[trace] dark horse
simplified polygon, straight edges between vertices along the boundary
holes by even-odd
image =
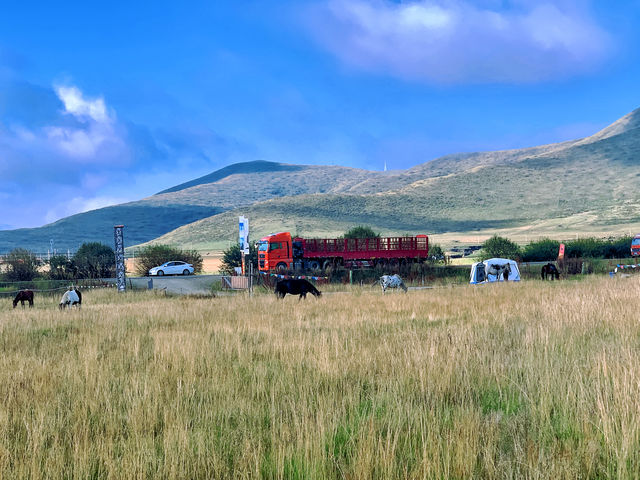
[[[34,303],[34,295],[33,291],[29,290],[20,290],[17,294],[13,301],[13,308],[16,308],[19,301],[24,309],[25,302],[23,302],[28,301],[29,303],[29,308],[33,307]]]
[[[280,299],[284,298],[286,294],[295,295],[300,295],[299,300],[306,297],[307,293],[310,293],[317,297],[321,296],[321,292],[312,284],[308,281],[303,279],[287,279],[285,280],[278,281],[275,288],[275,293]]]
[[[544,265],[541,270],[541,276],[542,280],[547,280],[545,279],[550,278],[552,280],[557,279],[555,280],[559,280],[559,272],[557,268],[554,264],[550,263],[549,263],[545,265]]]

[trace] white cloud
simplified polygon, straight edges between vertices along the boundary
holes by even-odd
[[[609,35],[583,10],[574,5],[558,2],[516,2],[508,8],[494,9],[463,0],[420,0],[398,3],[387,0],[327,0],[320,8],[313,11],[309,21],[313,32],[319,42],[348,65],[369,71],[436,83],[535,82],[581,74],[594,68],[602,62],[609,53],[611,42]]]
[[[95,135],[91,132],[80,129],[74,129],[58,127],[47,127],[45,130],[48,138],[57,149],[73,158],[88,158],[94,156],[98,147],[105,138],[100,134]]]
[[[103,98],[99,97],[95,99],[86,99],[80,90],[74,86],[57,86],[55,89],[56,93],[65,106],[65,112],[80,118],[84,118],[88,117],[97,122],[107,122],[111,121]]]
[[[42,87],[24,82],[3,82],[0,77],[0,89],[11,102],[5,102],[0,110],[0,201],[4,196],[19,205],[20,209],[0,208],[0,224],[24,227],[38,226],[65,216],[146,196],[187,180],[205,174],[217,165],[211,158],[238,155],[246,146],[206,128],[190,129],[175,127],[165,130],[151,130],[145,126],[118,119],[114,110],[102,96],[89,96],[74,85]]]
[[[103,98],[87,99],[76,86],[65,87],[57,86],[54,91],[64,106],[64,111],[60,114],[48,125],[32,128],[22,125],[10,125],[3,140],[12,145],[15,150],[36,154],[41,158],[34,161],[72,163],[117,164],[127,163],[131,156],[122,130],[116,122],[114,113],[109,113]],[[65,118],[66,114],[74,118],[70,121]]]

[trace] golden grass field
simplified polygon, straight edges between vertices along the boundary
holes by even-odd
[[[271,294],[196,299],[160,296],[151,292],[85,291],[82,311],[59,312],[54,298],[36,297],[36,308],[12,310],[7,298],[0,307],[0,478],[187,478],[348,478],[640,478],[640,278],[592,278],[588,280],[449,287],[382,295],[377,288],[355,288],[300,302],[291,296],[280,302]]]

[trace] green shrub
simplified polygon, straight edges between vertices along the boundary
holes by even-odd
[[[484,242],[482,248],[480,256],[483,261],[490,258],[506,258],[516,260],[520,259],[521,255],[521,249],[516,243],[506,238],[495,235]]]
[[[83,243],[71,260],[73,270],[78,278],[102,278],[115,276],[115,254],[112,248],[98,242],[91,242],[87,243]]]
[[[376,233],[371,227],[360,225],[362,226],[357,226],[352,228],[345,233],[341,238],[353,239],[370,238],[376,238],[380,237],[380,233]]]
[[[429,247],[429,251],[428,255],[429,255],[428,261],[432,263],[446,263],[446,259],[443,248],[438,244],[430,244]]]
[[[609,259],[630,257],[630,246],[632,237],[628,236],[618,238],[600,239],[592,237],[565,241],[565,258],[602,258]],[[524,247],[522,255],[522,260],[527,262],[536,261],[554,261],[558,257],[560,241],[548,239],[544,239],[530,243]]]
[[[32,251],[21,248],[15,248],[5,257],[5,262],[7,265],[7,269],[4,276],[7,281],[28,281],[32,280],[38,276],[38,267],[40,266],[40,262]]]
[[[541,240],[530,243],[524,247],[522,255],[522,260],[526,262],[539,261],[554,261],[558,256],[560,242],[546,238]]]
[[[229,275],[234,274],[234,267],[241,267],[242,263],[242,253],[238,244],[233,245],[223,252],[221,273]],[[249,248],[249,254],[245,258],[246,265],[247,269],[250,262],[253,264],[255,273],[258,271],[258,259],[255,244],[250,243]]]
[[[48,260],[49,267],[48,278],[52,280],[66,280],[75,278],[75,271],[73,263],[64,255],[54,255]]]
[[[625,258],[630,256],[630,246],[632,237],[627,236],[610,239],[599,239],[591,237],[565,242],[565,256],[571,258]]]

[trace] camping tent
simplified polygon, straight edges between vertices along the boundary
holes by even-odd
[[[508,275],[508,281],[520,281],[520,274],[517,263],[514,260],[498,258],[492,258],[483,262],[479,262],[472,265],[470,279],[470,284],[475,284],[491,282],[505,281],[503,271],[504,273],[504,266],[508,264],[511,271]],[[495,275],[497,271],[499,275]]]

